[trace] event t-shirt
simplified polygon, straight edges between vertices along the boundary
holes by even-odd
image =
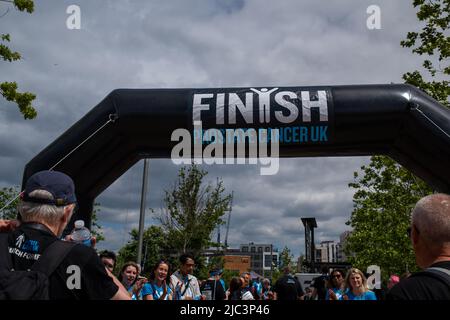
[[[190,274],[184,276],[179,272],[181,271],[177,271],[171,275],[170,280],[170,284],[171,288],[174,293],[174,300],[185,300],[186,297],[190,297],[196,300],[200,300],[201,296],[200,288],[196,277]]]
[[[352,291],[348,290],[344,293],[348,296],[348,300],[377,300],[376,296],[374,292],[369,290],[360,295],[354,295]],[[343,298],[342,299],[343,301]]]
[[[227,290],[225,282],[222,278],[219,280],[225,292]]]
[[[93,249],[84,245],[79,244],[74,246],[61,263],[49,278],[49,296],[51,300],[67,300],[71,299],[80,300],[109,300],[117,293],[119,288],[107,274],[105,268],[97,254]],[[35,261],[39,259],[46,248],[55,241],[60,241],[48,228],[41,224],[37,224],[23,223],[19,228],[9,234],[8,238],[9,246],[9,252],[11,253],[12,263],[15,270],[26,270],[31,268]],[[74,266],[78,266],[80,271],[80,281],[79,286],[75,285],[73,289],[69,289],[67,285],[68,278],[76,274],[72,271]]]
[[[262,293],[262,283],[260,282],[256,282],[256,280],[253,284],[254,292],[258,297],[260,297]]]
[[[387,293],[386,298],[388,300],[450,300],[450,286],[444,282],[444,281],[426,273],[421,272],[411,275],[410,277],[402,280],[397,284]],[[450,270],[450,261],[443,261],[434,264],[430,267],[444,268]]]
[[[127,288],[128,293],[131,295],[131,300],[143,300],[142,289],[139,292],[137,296],[135,292],[134,291],[134,285],[132,285],[128,287]]]
[[[141,291],[143,297],[147,296],[148,295],[152,295],[154,300],[160,300],[164,292],[164,287],[166,287],[166,294],[163,300],[169,300],[169,296],[171,295],[172,291],[168,285],[164,284],[162,286],[158,286],[156,282],[151,282],[153,283],[145,283]]]
[[[335,288],[331,288],[331,290],[335,293],[337,300],[342,300],[343,293],[343,289]],[[326,296],[325,300],[330,300],[330,296],[328,292],[328,291],[327,289]]]
[[[297,300],[299,296],[303,296],[304,294],[302,287],[298,280],[294,277],[290,275],[286,275],[279,279],[278,279],[273,289],[274,292],[276,292],[278,300]]]

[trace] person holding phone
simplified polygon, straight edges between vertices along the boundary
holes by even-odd
[[[144,285],[148,280],[144,277],[139,276],[139,269],[138,265],[134,262],[129,261],[123,266],[118,278],[127,290],[132,300],[142,300],[142,289]]]

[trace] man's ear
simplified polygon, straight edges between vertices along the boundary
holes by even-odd
[[[74,211],[75,206],[74,204],[70,204],[70,205],[64,207],[64,213],[62,217],[61,216],[62,221],[61,221],[64,225],[65,227],[70,220]]]
[[[415,247],[419,241],[419,233],[416,227],[415,226],[414,224],[412,227],[411,236],[412,242]]]

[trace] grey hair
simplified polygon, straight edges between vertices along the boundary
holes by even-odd
[[[64,212],[64,206],[58,206],[47,204],[42,204],[30,202],[20,201],[18,208],[22,221],[27,222],[44,222],[52,226],[57,226],[59,222],[63,216]],[[45,190],[35,190],[28,195],[36,198],[47,199],[54,199],[51,193]]]
[[[438,246],[450,243],[450,195],[440,193],[427,196],[418,201],[412,213],[412,221],[423,238],[425,242],[431,245]]]

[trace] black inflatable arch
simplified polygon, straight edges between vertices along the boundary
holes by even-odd
[[[285,133],[279,147],[280,157],[353,156],[380,154],[388,155],[430,184],[433,188],[442,192],[450,192],[450,111],[415,87],[407,85],[357,85],[351,86],[220,88],[190,89],[116,89],[87,114],[36,156],[26,165],[23,176],[23,184],[35,172],[49,169],[58,163],[54,169],[67,173],[74,179],[79,200],[77,218],[83,218],[89,226],[94,199],[141,158],[168,158],[177,141],[171,141],[172,131],[183,128],[193,132],[193,119],[201,120],[204,128],[279,128]],[[304,132],[303,140],[298,137]]]

